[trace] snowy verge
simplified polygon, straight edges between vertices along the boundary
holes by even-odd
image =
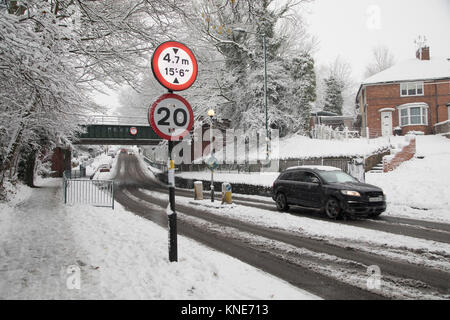
[[[179,262],[173,263],[168,262],[167,231],[144,219],[125,211],[119,204],[114,211],[81,206],[69,208],[69,214],[72,219],[76,241],[88,252],[87,260],[89,264],[96,266],[96,272],[102,286],[102,296],[108,297],[108,293],[112,294],[111,299],[133,299],[312,299],[317,298],[280,280],[226,255],[210,249],[184,237],[178,237]]]
[[[417,154],[424,158],[423,159],[415,158],[403,163],[397,168],[390,172],[381,174],[369,173],[366,174],[366,182],[380,187],[386,192],[388,205],[386,215],[404,217],[450,223],[450,146],[450,140],[441,136],[416,136],[416,143]]]

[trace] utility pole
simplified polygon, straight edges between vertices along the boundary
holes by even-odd
[[[265,119],[266,139],[266,159],[268,162],[269,158],[269,143],[270,137],[269,139],[268,120],[268,112],[267,91],[267,57],[266,38],[266,34],[262,34],[263,38],[264,56],[264,94],[265,114]]]
[[[213,132],[213,118],[215,114],[214,110],[212,109],[211,108],[208,112],[208,116],[209,116],[211,121],[210,124],[210,159],[214,159],[214,150],[213,137],[214,139]],[[214,174],[213,176],[214,171],[212,168],[211,173],[211,188],[210,186],[211,194],[211,202],[214,202]]]

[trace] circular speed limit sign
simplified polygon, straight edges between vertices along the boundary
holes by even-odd
[[[138,131],[136,127],[131,127],[129,130],[130,134],[134,136],[135,135],[136,135]]]
[[[167,93],[158,98],[158,100],[153,103],[149,110],[148,116],[150,125],[158,136],[164,139],[174,141],[180,140],[182,138],[192,129],[194,118],[193,112],[191,106],[185,99],[178,95],[171,93]]]
[[[190,49],[183,44],[175,41],[169,41],[161,44],[155,51],[152,57],[152,70],[155,77],[161,85],[172,91],[180,91],[185,90],[191,86],[196,80],[198,68],[196,58]]]

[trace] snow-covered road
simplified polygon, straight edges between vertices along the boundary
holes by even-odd
[[[449,243],[427,240],[426,233],[420,233],[423,239],[402,235],[401,230],[417,228],[390,221],[389,226],[383,227],[387,222],[368,221],[369,225],[363,220],[355,221],[355,227],[344,221],[336,222],[275,212],[253,202],[246,205],[234,205],[227,208],[208,205],[208,201],[199,202],[193,201],[191,197],[177,196],[177,206],[179,214],[179,229],[181,233],[259,267],[289,281],[294,281],[288,270],[294,270],[296,280],[299,285],[325,298],[338,297],[343,298],[373,298],[377,296],[396,298],[448,298],[448,284],[450,279],[448,258],[450,254]],[[134,158],[119,159],[118,164],[126,168],[115,178],[119,182],[125,180],[144,187],[140,190],[129,184],[119,191],[120,195],[118,201],[137,214],[161,224],[160,218],[167,204],[167,195],[147,179]],[[381,267],[383,282],[382,290],[367,290],[365,280],[367,280],[367,268],[374,265]],[[321,276],[321,287],[309,285],[313,278]],[[377,231],[378,224],[384,229],[393,230],[399,234]],[[363,226],[356,226],[359,221]]]

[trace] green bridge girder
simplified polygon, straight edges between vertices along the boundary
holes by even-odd
[[[112,145],[156,145],[163,140],[154,132],[154,130],[149,126],[120,125],[98,124],[91,125],[87,125],[83,126],[87,132],[79,135],[78,140],[73,143],[76,144],[82,144],[87,145],[91,144]],[[130,132],[130,127],[135,127],[137,130],[137,134],[133,136]]]

